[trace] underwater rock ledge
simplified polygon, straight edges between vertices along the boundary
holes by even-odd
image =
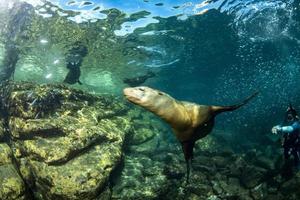
[[[9,86],[11,92],[8,98],[9,132],[9,142],[0,144],[1,151],[0,156],[0,174],[1,178],[0,189],[0,199],[25,199],[29,197],[35,199],[97,199],[110,194],[109,185],[109,178],[113,169],[117,166],[121,159],[125,134],[129,127],[129,121],[125,116],[128,109],[122,102],[111,96],[96,96],[61,85],[38,85],[26,82],[16,83],[11,82]],[[15,163],[11,160],[15,159]]]

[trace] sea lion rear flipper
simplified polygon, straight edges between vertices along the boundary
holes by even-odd
[[[212,109],[215,115],[223,112],[236,110],[237,109],[248,103],[251,99],[258,95],[259,91],[257,91],[250,96],[244,100],[240,103],[235,105],[229,106],[212,106]]]
[[[187,185],[189,183],[190,169],[191,161],[193,157],[193,150],[195,143],[195,141],[184,141],[186,142],[181,142],[182,148],[184,155],[186,163],[187,171],[187,177],[186,181]]]

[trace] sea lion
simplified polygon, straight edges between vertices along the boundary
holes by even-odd
[[[168,123],[171,127],[176,137],[179,141],[181,143],[187,167],[187,184],[189,180],[190,164],[193,157],[193,149],[196,141],[204,137],[210,133],[214,125],[215,116],[223,112],[232,111],[237,109],[244,105],[259,93],[257,91],[239,104],[227,106],[200,105],[195,103],[177,100],[165,93],[145,86],[140,87],[126,88],[123,91],[124,95],[127,100],[144,108],[157,115]]]
[[[148,79],[153,77],[156,76],[154,72],[150,71],[148,71],[147,74],[140,76],[132,78],[126,78],[122,81],[131,87],[135,87],[143,83]]]

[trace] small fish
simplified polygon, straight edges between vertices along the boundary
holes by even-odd
[[[151,78],[157,75],[154,72],[150,71],[148,71],[148,73],[144,75],[132,78],[126,78],[122,81],[126,84],[132,87],[135,87],[142,84],[143,83],[149,78]]]
[[[98,6],[94,8],[93,7],[93,11],[96,11],[102,9],[100,8],[102,7]]]
[[[161,3],[157,3],[154,5],[159,6],[163,6],[165,4]]]
[[[92,2],[86,1],[84,2],[82,2],[80,6],[81,7],[83,7],[88,6],[94,4]]]
[[[66,4],[69,6],[76,4],[76,1],[70,1]]]

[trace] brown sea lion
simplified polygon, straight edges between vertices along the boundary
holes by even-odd
[[[187,184],[189,180],[190,164],[193,157],[193,149],[196,141],[208,135],[213,129],[215,116],[223,112],[232,111],[237,109],[244,105],[259,93],[257,92],[247,98],[239,104],[227,106],[200,105],[195,103],[177,100],[165,93],[148,87],[140,86],[142,87],[125,88],[123,92],[127,100],[144,108],[152,112],[160,117],[170,125],[176,137],[181,143],[187,166]]]

